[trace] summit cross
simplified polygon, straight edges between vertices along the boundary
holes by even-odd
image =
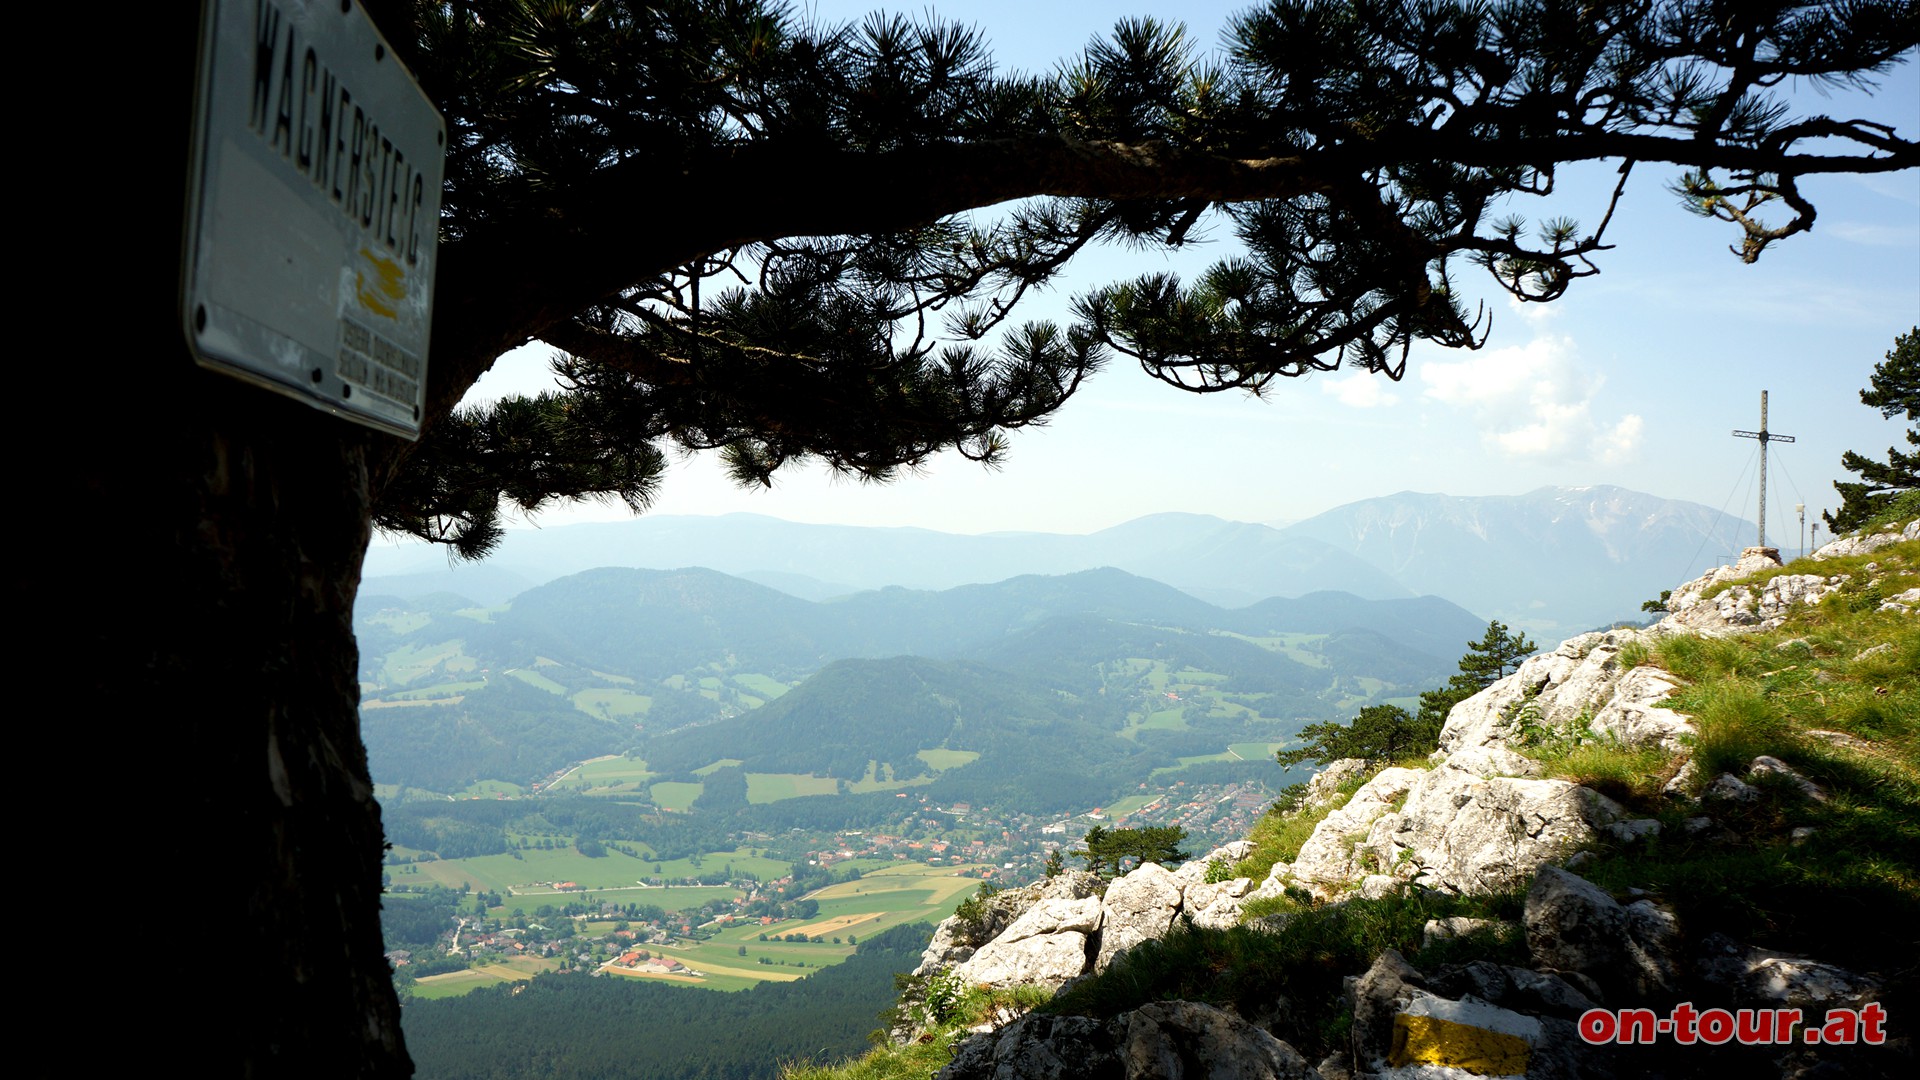
[[[1737,437],[1755,438],[1760,443],[1759,474],[1758,533],[1757,546],[1766,547],[1766,529],[1765,525],[1767,444],[1771,441],[1790,443],[1795,441],[1794,437],[1770,433],[1767,428],[1768,406],[1768,392],[1764,389],[1761,393],[1760,428],[1758,432],[1735,430],[1732,434]]]

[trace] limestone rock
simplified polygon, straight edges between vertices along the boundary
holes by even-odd
[[[1597,714],[1614,696],[1624,674],[1617,655],[1626,644],[1651,642],[1655,636],[1646,631],[1620,629],[1583,634],[1564,642],[1553,651],[1530,657],[1512,674],[1454,706],[1440,735],[1439,750],[1448,756],[1475,746],[1506,747],[1516,734],[1515,718],[1523,706],[1538,710],[1541,723],[1565,730],[1578,722],[1583,715]],[[1651,675],[1644,675],[1632,703],[1646,705],[1666,695],[1649,696],[1654,686]]]
[[[1205,928],[1223,929],[1238,924],[1245,900],[1254,888],[1249,878],[1237,878],[1229,881],[1216,883],[1187,882],[1183,894],[1181,911],[1194,925]]]
[[[1696,781],[1701,771],[1695,759],[1689,757],[1672,779],[1662,786],[1663,794],[1679,797],[1689,796],[1689,790]]]
[[[1624,811],[1610,799],[1568,781],[1501,777],[1484,778],[1450,760],[1410,789],[1404,808],[1375,821],[1359,850],[1376,865],[1418,885],[1459,893],[1483,893],[1514,887],[1528,880],[1540,864],[1562,858],[1594,840],[1596,829],[1624,816]]]
[[[1395,949],[1386,949],[1376,959],[1367,972],[1351,983],[1348,990],[1353,1018],[1351,1032],[1356,1072],[1377,1071],[1387,1066],[1394,1042],[1394,1020],[1427,985],[1422,977]]]
[[[1906,614],[1920,608],[1920,587],[1908,589],[1884,599],[1876,610],[1883,612],[1891,612]]]
[[[1593,716],[1592,727],[1595,732],[1610,735],[1628,745],[1657,745],[1675,752],[1686,749],[1698,732],[1689,717],[1658,705],[1684,684],[1678,678],[1658,668],[1642,665],[1629,670],[1619,679],[1606,703]]]
[[[1101,928],[1104,912],[1099,897],[1041,900],[1019,917],[1014,923],[952,970],[968,983],[1005,987],[1030,984],[1056,989],[1085,972],[1091,935]]]
[[[1371,874],[1363,878],[1354,893],[1362,899],[1377,900],[1398,894],[1405,888],[1405,883],[1393,877],[1380,874]]]
[[[1808,729],[1802,734],[1819,740],[1827,745],[1860,753],[1872,754],[1873,750],[1872,744],[1848,733],[1825,729]]]
[[[1479,930],[1490,928],[1500,925],[1498,920],[1458,916],[1441,919],[1429,919],[1423,929],[1423,947],[1438,941],[1461,937]]]
[[[1854,537],[1845,537],[1834,540],[1816,550],[1811,557],[1820,561],[1860,554],[1865,554],[1904,540],[1920,539],[1920,518],[1903,527],[1889,526],[1880,532]]]
[[[1034,937],[1067,932],[1092,933],[1100,928],[1103,915],[1103,906],[1099,897],[1089,896],[1081,899],[1044,899],[1024,913],[996,938],[994,942],[1015,942]]]
[[[1474,999],[1452,1000],[1418,990],[1406,1007],[1396,1014],[1394,1040],[1387,1059],[1391,1067],[1423,1066],[1465,1070],[1471,1074],[1498,1076],[1540,1076],[1533,1060],[1535,1048],[1545,1041],[1545,1028],[1540,1019]]]
[[[1423,770],[1396,767],[1383,770],[1358,790],[1346,804],[1326,817],[1302,846],[1291,867],[1291,875],[1322,897],[1335,895],[1361,874],[1355,860],[1354,841],[1368,830],[1374,821],[1392,810],[1392,804],[1411,789],[1417,781],[1428,774]]]
[[[1292,863],[1281,861],[1274,864],[1266,878],[1242,899],[1248,901],[1255,899],[1271,898],[1282,896],[1292,874]]]
[[[1470,996],[1521,1012],[1573,1021],[1597,1005],[1593,999],[1559,975],[1485,961],[1476,961],[1468,964],[1444,967],[1431,979],[1434,991],[1455,998]]]
[[[1702,794],[1702,800],[1706,802],[1747,803],[1756,801],[1760,796],[1759,790],[1728,773],[1723,773],[1708,785]]]
[[[1080,899],[1095,896],[1100,884],[1099,876],[1083,871],[1067,871],[1057,876],[1031,885],[994,894],[985,901],[979,928],[969,926],[956,916],[944,920],[937,928],[914,973],[925,976],[968,960],[978,948],[997,937],[1037,903],[1051,899]]]
[[[1588,976],[1608,997],[1624,1001],[1641,1000],[1670,991],[1678,982],[1677,928],[1671,914],[1646,900],[1624,907],[1592,883],[1556,867],[1543,865],[1525,899],[1524,917],[1529,949],[1536,965],[1544,970]]]
[[[1498,746],[1466,747],[1439,762],[1440,768],[1453,770],[1484,779],[1499,777],[1538,777],[1544,772],[1538,762],[1522,754]]]
[[[1784,780],[1811,801],[1824,802],[1828,799],[1826,791],[1779,759],[1768,755],[1763,755],[1751,761],[1748,778],[1776,777]]]
[[[1108,1080],[1123,1073],[1116,1049],[1118,1021],[1104,1022],[1082,1017],[1030,1014],[998,1031],[970,1036],[959,1044],[953,1060],[935,1075],[935,1080]]]
[[[1086,971],[1090,941],[1086,933],[1069,931],[1010,942],[1000,937],[977,950],[967,961],[953,967],[953,972],[968,983],[1000,987],[1031,985],[1057,990]]]
[[[1095,970],[1104,971],[1117,955],[1143,941],[1163,937],[1171,927],[1183,900],[1183,882],[1169,871],[1155,863],[1148,862],[1108,886],[1105,901],[1105,916]]]
[[[1365,772],[1369,762],[1358,758],[1346,758],[1330,762],[1309,780],[1303,804],[1309,806],[1321,805],[1332,799],[1337,793],[1339,785]]]
[[[1648,818],[1617,822],[1606,826],[1606,833],[1622,843],[1635,843],[1649,837],[1658,836],[1663,828],[1657,819]]]
[[[1877,996],[1881,988],[1876,980],[1829,964],[1738,943],[1716,932],[1703,939],[1693,969],[1700,980],[1729,994],[1735,1006],[1760,1007],[1795,1006],[1818,1017],[1831,1007],[1856,1008]]]
[[[1310,1080],[1319,1080],[1317,1071],[1291,1046],[1236,1016],[1206,1004],[1183,1001],[1149,1003],[1128,1014],[1126,1031],[1119,1054],[1128,1080]]]
[[[1216,863],[1231,867],[1252,853],[1255,845],[1251,841],[1243,839],[1231,842],[1216,848],[1199,858],[1190,860],[1174,871],[1175,875],[1188,882],[1203,882],[1211,867]]]
[[[1794,607],[1816,603],[1848,582],[1849,575],[1790,574],[1774,577],[1759,585],[1736,584],[1709,598],[1705,593],[1714,586],[1781,565],[1774,549],[1749,548],[1734,566],[1719,567],[1673,591],[1668,601],[1669,614],[1653,628],[1656,633],[1692,632],[1710,635],[1778,627]],[[1888,532],[1873,538],[1836,541],[1813,555],[1816,560],[1869,551],[1901,539],[1900,533]],[[1917,531],[1918,521],[1906,531]]]

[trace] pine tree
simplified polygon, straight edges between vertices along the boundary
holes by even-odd
[[[1843,500],[1839,511],[1822,514],[1834,535],[1857,530],[1876,521],[1893,508],[1900,495],[1920,490],[1920,400],[1920,326],[1898,336],[1882,362],[1876,365],[1870,378],[1870,387],[1859,392],[1862,403],[1879,410],[1884,419],[1903,413],[1910,424],[1905,439],[1916,450],[1904,451],[1891,446],[1886,461],[1876,461],[1852,450],[1843,453],[1842,467],[1860,477],[1859,482],[1835,481]],[[1920,514],[1920,506],[1905,506],[1904,510]]]
[[[1537,650],[1537,645],[1522,634],[1511,634],[1503,623],[1493,619],[1480,641],[1468,643],[1468,651],[1461,659],[1458,673],[1450,678],[1445,686],[1424,693],[1420,696],[1419,723],[1423,728],[1431,728],[1436,738],[1453,706],[1484,689],[1517,668],[1520,662]]]
[[[1085,858],[1088,871],[1109,878],[1118,876],[1131,866],[1151,862],[1170,867],[1186,861],[1190,856],[1179,849],[1186,837],[1185,828],[1178,826],[1153,826],[1134,829],[1107,829],[1103,826],[1096,826],[1087,833],[1084,850],[1076,852]]]
[[[1372,762],[1390,761],[1430,753],[1437,745],[1439,726],[1393,705],[1366,706],[1346,725],[1330,722],[1307,725],[1301,732],[1303,746],[1277,753],[1277,760],[1284,768],[1311,762],[1325,763],[1345,758],[1356,758]]]
[[[1499,620],[1493,620],[1480,641],[1468,643],[1468,651],[1460,660],[1458,673],[1450,677],[1446,686],[1422,693],[1417,716],[1394,705],[1367,706],[1345,725],[1331,722],[1308,725],[1301,730],[1302,746],[1276,754],[1278,763],[1289,768],[1308,762],[1324,763],[1348,757],[1377,762],[1427,755],[1437,748],[1439,736],[1451,707],[1515,670],[1538,647],[1523,634],[1512,634]]]

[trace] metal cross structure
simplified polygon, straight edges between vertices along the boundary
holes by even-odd
[[[1766,511],[1766,476],[1767,444],[1771,441],[1790,443],[1796,441],[1793,437],[1770,433],[1767,429],[1768,405],[1768,392],[1761,391],[1760,430],[1756,432],[1735,430],[1732,434],[1737,437],[1744,437],[1758,439],[1760,446],[1759,473],[1758,547],[1766,547],[1765,515]]]

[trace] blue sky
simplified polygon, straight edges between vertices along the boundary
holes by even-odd
[[[1821,212],[1813,232],[1777,244],[1753,267],[1729,254],[1730,227],[1686,214],[1663,186],[1675,170],[1641,166],[1608,234],[1618,246],[1598,259],[1603,271],[1552,305],[1515,306],[1464,263],[1457,276],[1493,313],[1492,337],[1478,353],[1417,348],[1403,382],[1343,372],[1279,384],[1262,400],[1181,394],[1116,361],[1044,427],[1015,434],[1006,466],[995,472],[950,455],[890,485],[863,484],[804,469],[779,478],[773,491],[734,489],[708,459],[679,461],[652,512],[671,514],[761,513],[801,521],[910,526],[971,533],[1006,530],[1088,532],[1153,512],[1187,511],[1246,521],[1293,521],[1357,499],[1410,490],[1469,495],[1516,494],[1546,485],[1618,485],[1752,515],[1755,442],[1729,433],[1757,428],[1760,391],[1771,391],[1770,430],[1797,438],[1769,454],[1769,532],[1791,544],[1793,503],[1806,502],[1808,521],[1833,504],[1842,450],[1882,453],[1904,429],[1858,403],[1857,393],[1898,334],[1920,322],[1920,172],[1811,180],[1804,185]],[[1141,2],[1126,4],[945,3],[934,10],[984,27],[1005,67],[1048,68],[1125,13],[1183,20],[1196,40],[1211,45],[1238,4]],[[1188,275],[1231,250],[1226,237],[1175,254],[1103,251],[1082,259],[1070,281],[1035,301],[1027,318],[1061,318],[1074,290],[1162,268]],[[1906,138],[1920,128],[1920,73],[1908,62],[1869,97],[1798,95],[1801,110],[1892,122]],[[1565,214],[1589,223],[1602,212],[1611,165],[1568,170],[1555,202],[1513,207],[1533,219]],[[502,360],[469,400],[544,386],[547,348],[536,345]],[[589,504],[543,512],[537,525],[624,518],[624,508]],[[822,1],[813,6],[824,20],[858,17],[873,5]]]

